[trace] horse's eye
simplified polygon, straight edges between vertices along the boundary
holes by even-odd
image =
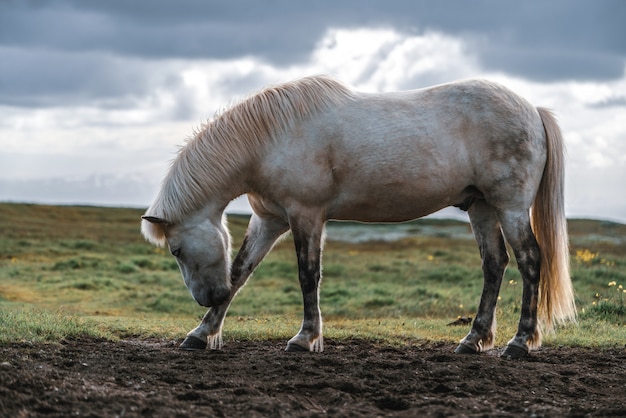
[[[179,248],[175,249],[173,249],[172,248],[171,253],[174,257],[179,258],[179,257],[181,253],[181,249]]]

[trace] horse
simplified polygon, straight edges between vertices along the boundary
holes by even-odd
[[[461,354],[479,353],[493,348],[496,329],[495,311],[503,274],[510,259],[505,242],[512,247],[524,285],[518,329],[501,354],[508,358],[521,358],[541,345],[542,329],[553,330],[556,325],[576,320],[576,309],[569,269],[568,235],[564,210],[564,147],[561,131],[551,110],[535,106],[501,85],[485,80],[463,80],[416,90],[380,93],[361,93],[331,77],[320,74],[269,87],[221,111],[194,132],[175,157],[155,199],[142,218],[141,232],[148,241],[160,246],[168,245],[180,268],[184,282],[197,303],[209,308],[199,325],[189,332],[179,348],[189,350],[223,348],[222,329],[228,306],[276,241],[290,230],[294,240],[303,305],[303,320],[299,332],[287,342],[286,351],[323,352],[322,317],[320,307],[321,260],[327,220],[394,223],[416,219],[453,205],[467,212],[482,260],[484,283],[473,327],[454,350]],[[231,264],[231,240],[224,212],[228,202],[246,193],[253,211],[241,247]]]

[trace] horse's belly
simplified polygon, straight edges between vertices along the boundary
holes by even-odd
[[[414,187],[410,190],[404,190],[400,188],[389,187],[382,189],[375,187],[368,187],[367,193],[361,193],[350,191],[339,192],[335,200],[329,205],[328,212],[329,219],[358,221],[365,222],[401,222],[419,218],[428,215],[448,206],[460,203],[462,197],[460,193],[442,190],[435,192],[416,190],[420,187]]]
[[[443,159],[441,150],[435,153],[429,152],[422,146],[422,152],[417,152],[413,149],[417,146],[407,141],[393,150],[381,148],[370,150],[368,156],[377,156],[379,160],[359,159],[353,158],[345,164],[337,164],[334,170],[332,190],[333,197],[328,207],[329,215],[337,219],[370,222],[396,222],[414,219],[425,216],[448,206],[461,203],[465,197],[465,189],[471,185],[472,171],[467,161],[458,154]]]

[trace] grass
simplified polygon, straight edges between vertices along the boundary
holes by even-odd
[[[99,338],[117,339],[131,336],[169,338],[181,338],[195,326],[205,311],[194,302],[182,282],[176,263],[169,254],[144,242],[139,232],[140,210],[134,209],[0,204],[0,342],[19,341],[57,341],[64,338],[88,335]],[[391,242],[375,241],[352,243],[328,241],[324,254],[324,278],[321,295],[326,337],[338,339],[358,337],[396,343],[421,340],[458,341],[469,329],[465,327],[446,327],[458,316],[474,316],[483,282],[478,252],[467,225],[456,221],[421,220],[402,226],[416,235]],[[570,224],[572,273],[580,315],[580,322],[545,338],[547,344],[598,346],[622,345],[626,338],[624,303],[626,299],[626,225],[584,220],[572,220]],[[233,303],[224,327],[224,339],[288,339],[298,331],[302,305],[292,241],[288,238],[277,245]],[[521,297],[521,280],[513,262],[503,280],[498,311],[498,345],[503,345],[515,332]],[[235,249],[241,241],[247,222],[247,217],[234,216],[229,219]],[[329,237],[366,227],[342,223],[329,225]],[[393,226],[377,226],[370,231],[384,232]]]

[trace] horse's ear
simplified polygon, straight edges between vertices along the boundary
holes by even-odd
[[[170,223],[164,219],[152,216],[142,216],[142,219],[154,224],[159,224],[164,225]]]

